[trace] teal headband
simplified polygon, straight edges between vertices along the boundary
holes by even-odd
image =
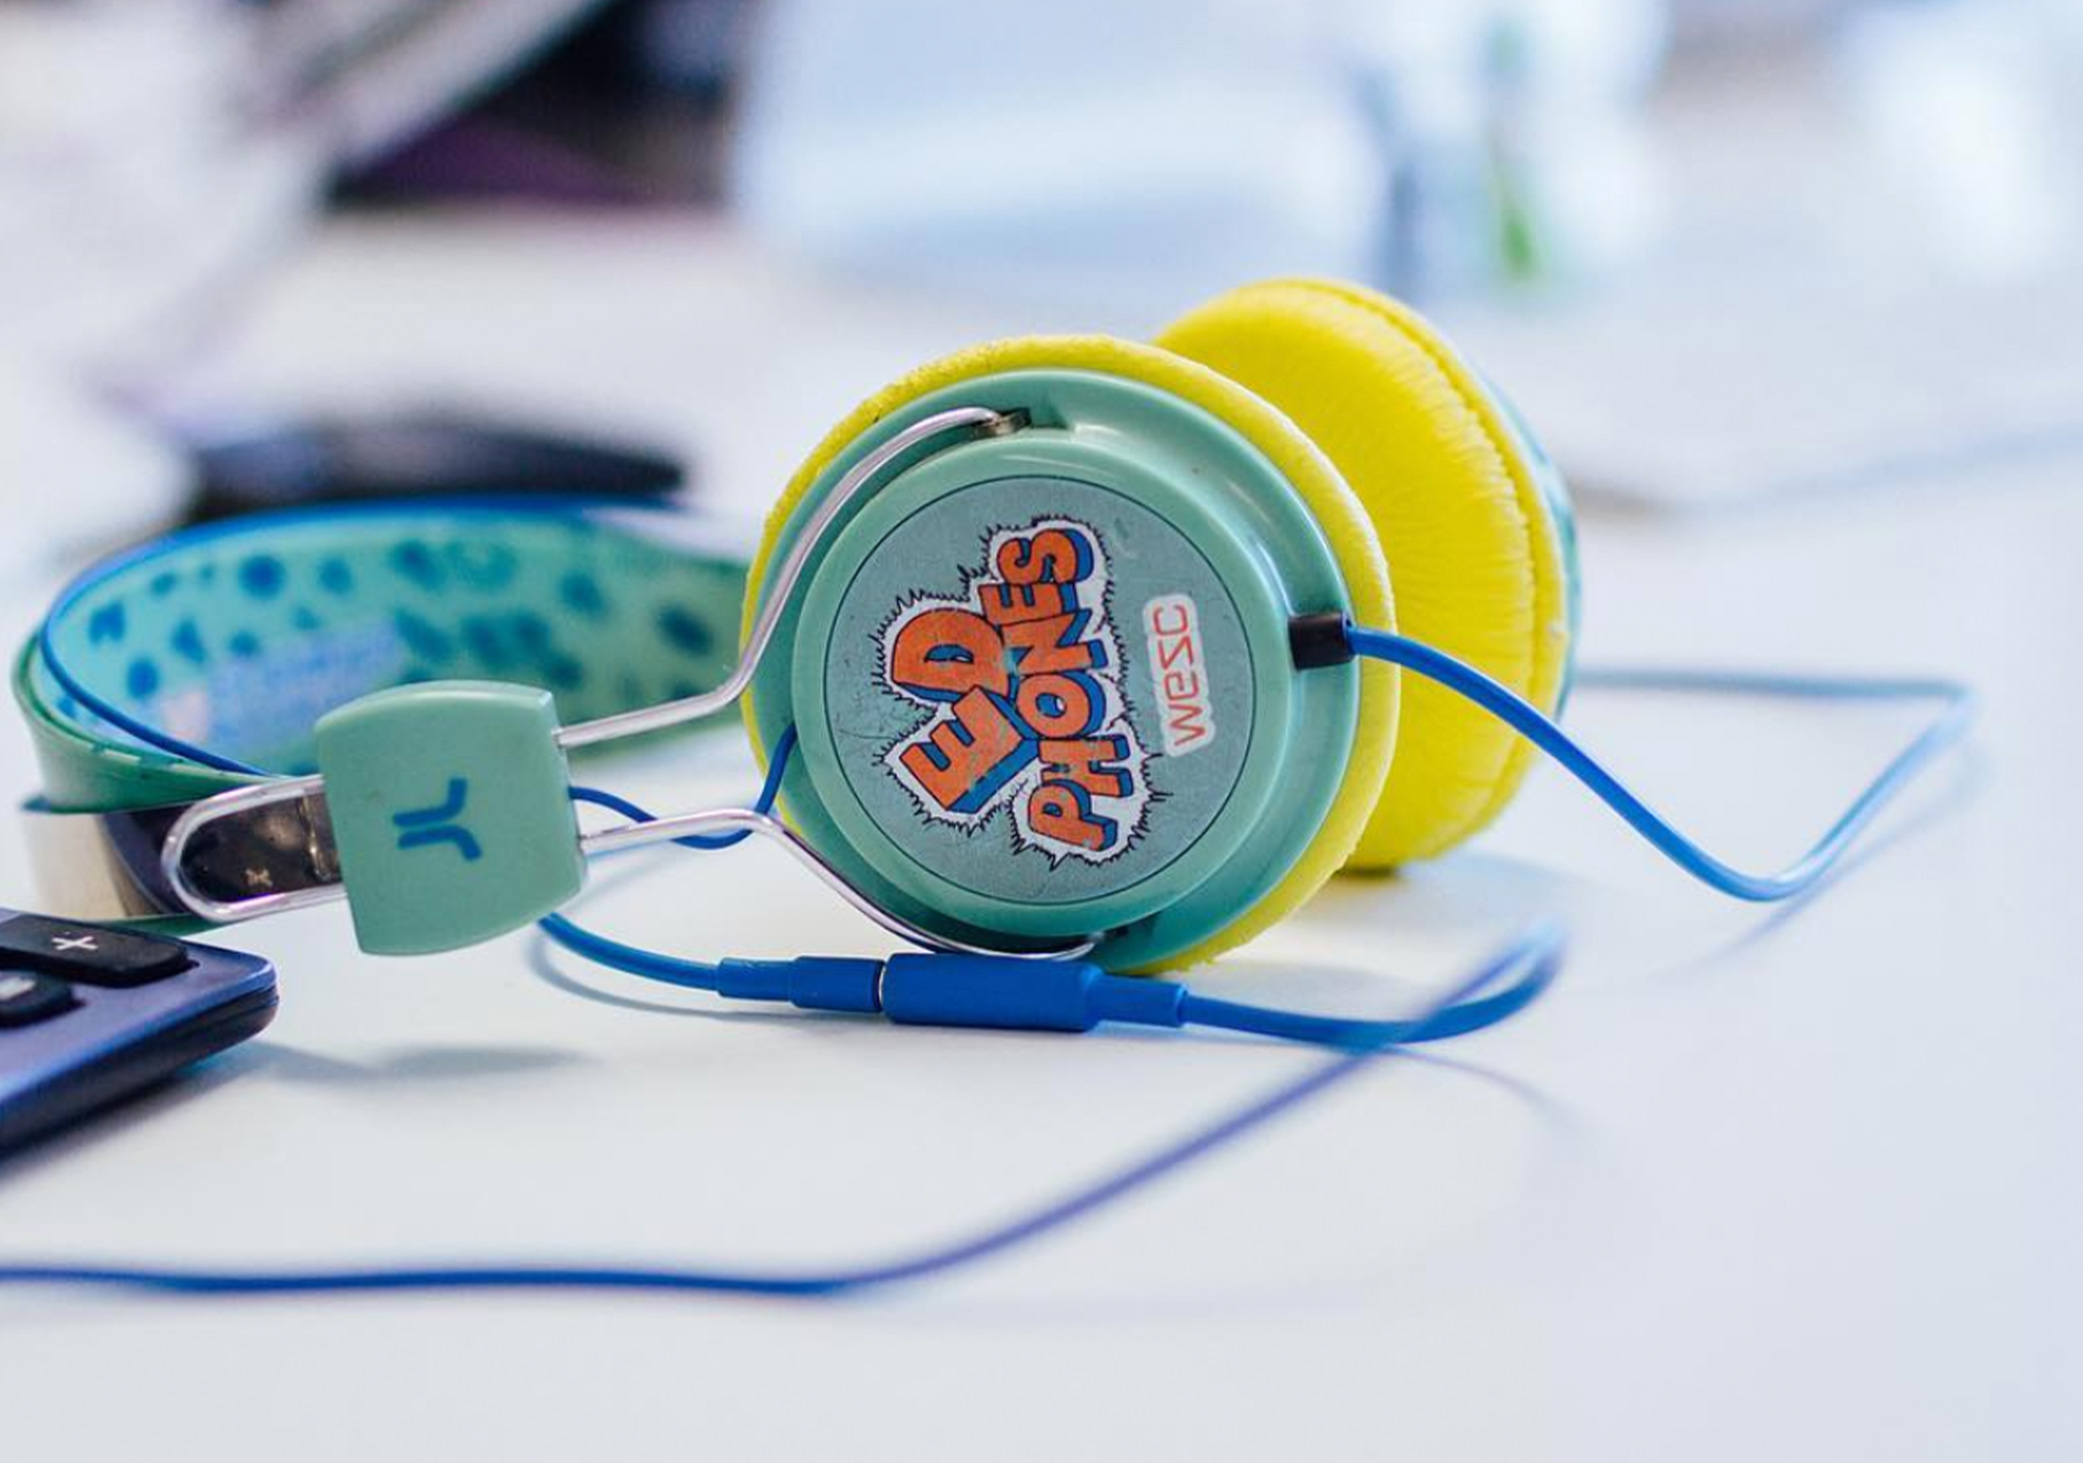
[[[314,728],[327,712],[377,691],[435,681],[488,680],[541,688],[561,722],[581,721],[684,697],[717,684],[735,663],[744,574],[742,556],[687,542],[688,520],[666,512],[522,501],[330,509],[255,516],[166,538],[101,567],[67,589],[17,661],[14,683],[43,776],[45,796],[30,812],[38,866],[53,906],[87,919],[174,913],[151,869],[152,826],[169,824],[181,805],[265,778],[305,775],[315,767]],[[288,869],[255,861],[261,880],[324,877],[326,868]],[[293,809],[254,831],[297,844]]]

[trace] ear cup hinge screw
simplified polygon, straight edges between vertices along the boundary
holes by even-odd
[[[1346,613],[1335,611],[1293,616],[1288,623],[1289,641],[1292,660],[1298,670],[1308,670],[1347,664],[1355,657],[1348,638],[1350,620]]]

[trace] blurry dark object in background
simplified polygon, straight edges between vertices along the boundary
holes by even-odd
[[[724,192],[732,104],[754,0],[622,0],[602,6],[519,73],[473,106],[345,174],[335,196],[350,204],[404,204],[436,199],[524,198],[573,205],[627,205],[654,201],[717,203]]]
[[[604,11],[602,0],[78,0],[0,0],[0,348],[0,355],[106,386],[129,385],[174,371],[186,350],[248,297],[252,283],[317,220],[333,180],[360,175],[471,110]],[[538,165],[535,176],[565,176]]]
[[[631,445],[584,439],[461,415],[427,414],[401,417],[304,422],[194,446],[197,483],[183,521],[195,524],[266,509],[411,497],[516,496],[569,496],[653,502],[673,494],[687,478],[681,464],[660,453]]]

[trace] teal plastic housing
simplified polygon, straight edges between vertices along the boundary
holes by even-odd
[[[784,806],[802,836],[881,905],[950,939],[1034,950],[1094,937],[1096,960],[1114,970],[1155,967],[1242,915],[1282,879],[1319,831],[1344,776],[1357,716],[1360,672],[1351,665],[1296,672],[1286,642],[1291,615],[1351,611],[1333,553],[1304,504],[1263,454],[1212,414],[1148,385],[1089,371],[1020,371],[959,383],[905,405],[836,457],[778,539],[773,556],[783,558],[823,495],[863,453],[925,415],[961,404],[1027,412],[1032,425],[1008,437],[976,440],[918,457],[842,513],[757,673],[751,703],[761,743],[771,746],[792,722],[801,746],[784,784]],[[1022,841],[1006,808],[963,828],[891,791],[890,761],[927,713],[894,692],[877,659],[877,642],[907,607],[952,602],[973,591],[995,534],[1061,520],[1102,525],[1109,588],[1105,614],[1120,655],[1118,682],[1153,794],[1134,845],[1105,865],[1046,855]],[[1151,704],[1157,673],[1142,621],[1147,603],[1190,585],[1210,681],[1217,745],[1188,757],[1166,751],[1162,707]]]
[[[395,688],[359,699],[320,718],[314,742],[358,944],[372,954],[409,955],[456,949],[526,926],[580,892],[584,867],[553,695],[545,689],[493,682],[453,681]]]

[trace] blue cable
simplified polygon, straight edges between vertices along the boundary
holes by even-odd
[[[1444,1035],[1472,1009],[1517,1010],[1536,998],[1553,980],[1565,948],[1557,928],[1543,925],[1519,937],[1452,989],[1428,1014],[1404,1023],[1378,1023],[1377,1035],[1208,1124],[1023,1216],[908,1257],[826,1271],[770,1272],[717,1269],[513,1263],[449,1266],[263,1270],[53,1263],[0,1263],[0,1284],[72,1285],[140,1289],[189,1295],[510,1289],[633,1290],[722,1293],[804,1298],[838,1295],[927,1278],[987,1259],[1061,1229],[1236,1141],[1349,1078],[1394,1044]],[[1401,1037],[1379,1034],[1393,1026]],[[1494,995],[1477,994],[1504,983]]]
[[[596,964],[644,978],[684,988],[716,992],[720,971],[716,963],[699,961],[617,941],[578,923],[562,913],[552,913],[537,920],[537,927],[555,943]]]
[[[1001,1253],[1075,1221],[1240,1137],[1345,1078],[1389,1047],[1462,1034],[1506,1019],[1536,998],[1551,983],[1563,952],[1559,933],[1545,926],[1513,943],[1422,1017],[1404,1021],[1369,1021],[1317,1016],[1204,997],[1173,983],[1113,976],[1081,962],[959,956],[898,956],[891,960],[691,961],[620,943],[553,914],[540,923],[549,937],[592,960],[642,976],[737,997],[788,1000],[812,1009],[876,1012],[903,1021],[1081,1031],[1108,1019],[1164,1026],[1201,1025],[1337,1047],[1340,1055],[1253,1103],[1033,1213],[963,1240],[889,1263],[797,1274],[690,1269],[518,1264],[271,1272],[61,1264],[0,1265],[0,1283],[84,1284],[203,1294],[460,1289],[646,1289],[806,1297],[838,1294],[927,1277]],[[1646,805],[1543,713],[1491,678],[1444,653],[1390,632],[1347,626],[1350,650],[1421,674],[1492,713],[1560,763],[1664,854],[1710,886],[1752,901],[1783,899],[1813,886],[1915,773],[1963,734],[1975,709],[1972,692],[1952,681],[1635,670],[1586,674],[1583,682],[1622,689],[1878,700],[1937,699],[1943,712],[1890,762],[1803,857],[1777,875],[1747,875],[1707,853]],[[781,740],[756,807],[770,812],[794,741],[792,732]],[[596,789],[575,788],[572,796],[644,822],[652,816],[633,802]],[[676,839],[691,848],[728,847],[743,833]],[[1515,974],[1517,979],[1486,997],[1476,994]]]
[[[714,990],[719,967],[624,944],[595,933],[558,912],[538,919],[538,927],[555,942],[597,963],[659,981],[695,989]],[[777,741],[761,788],[752,805],[754,812],[772,813],[788,766],[797,745],[797,732],[792,722]],[[605,807],[638,824],[656,821],[655,815],[624,797],[599,789],[574,784],[569,790],[572,801]],[[714,835],[691,835],[671,841],[676,846],[704,852],[732,847],[750,835],[750,829]]]
[[[1499,1023],[1524,1006],[1534,993],[1511,991],[1437,1010],[1421,1020],[1401,1022],[1328,1017],[1207,997],[1188,989],[1182,992],[1181,1025],[1195,1025],[1298,1042],[1361,1051],[1379,1046],[1413,1044],[1456,1037]]]
[[[753,806],[755,811],[769,814],[777,800],[784,774],[797,742],[796,728],[791,723],[777,741],[765,779]],[[631,801],[609,791],[588,786],[572,785],[568,793],[574,802],[604,807],[635,823],[656,822],[655,815]],[[751,830],[741,829],[721,834],[693,834],[671,840],[674,846],[701,851],[715,851],[735,846],[751,835]]]
[[[1935,699],[1943,704],[1939,715],[1884,768],[1803,856],[1781,871],[1761,875],[1742,872],[1706,851],[1646,804],[1544,713],[1484,673],[1441,651],[1392,632],[1349,625],[1346,640],[1355,654],[1402,667],[1437,683],[1498,718],[1560,764],[1669,859],[1707,885],[1740,899],[1763,902],[1782,900],[1811,888],[1836,865],[1852,842],[1919,771],[1964,734],[1975,713],[1975,696],[1965,685],[1946,679],[1815,677],[1740,672],[1621,670],[1585,675],[1584,682],[1618,689],[1767,695],[1839,700]]]
[[[1083,1031],[1107,1020],[1176,1027],[1195,1025],[1348,1049],[1440,1039],[1470,1032],[1505,1019],[1525,1003],[1498,997],[1428,1014],[1422,1022],[1371,1021],[1319,1016],[1204,997],[1172,982],[1115,977],[1087,963],[975,956],[901,956],[887,963],[807,956],[791,960],[706,962],[622,942],[556,912],[537,921],[551,941],[594,963],[645,979],[740,999],[785,1000],[807,1009],[883,1014],[897,1021]],[[792,724],[781,735],[754,809],[771,812],[798,738]],[[573,799],[606,806],[639,823],[656,820],[648,810],[615,794],[574,786]],[[740,833],[673,840],[678,845],[706,850],[726,847],[747,835]]]
[[[789,1001],[804,1008],[879,1013],[901,1022],[1082,1031],[1108,1019],[1164,1026],[1209,1026],[1286,1040],[1345,1047],[1414,1039],[1394,1023],[1374,1023],[1253,1006],[1206,997],[1169,982],[1121,980],[1081,962],[1025,962],[979,957],[897,957],[887,963],[822,959],[705,963],[629,946],[554,915],[542,925],[552,939],[592,961],[638,976],[739,998]],[[1945,704],[1941,714],[1882,770],[1799,861],[1774,875],[1745,874],[1707,852],[1639,798],[1547,716],[1484,673],[1442,652],[1394,633],[1345,626],[1352,652],[1412,669],[1497,716],[1563,765],[1666,856],[1710,886],[1742,899],[1777,901],[1810,889],[1836,865],[1850,845],[1914,775],[1965,732],[1975,703],[1965,686],[1939,679],[1819,677],[1770,673],[1624,669],[1586,673],[1583,683],[1617,689],[1683,693],[1754,694],[1833,700],[1937,699]],[[1433,1034],[1477,1028],[1503,1016],[1474,1009],[1434,1020]]]

